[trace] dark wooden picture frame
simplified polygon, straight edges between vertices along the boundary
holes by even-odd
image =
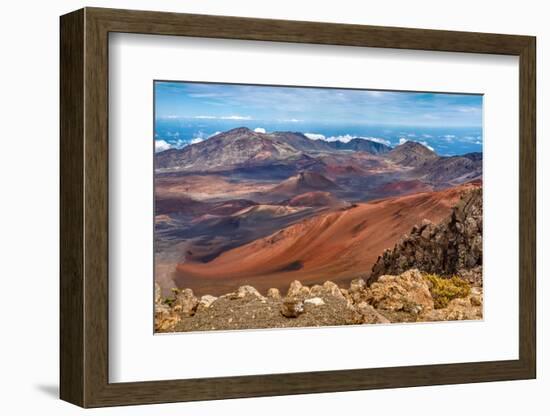
[[[535,65],[536,42],[534,37],[524,36],[306,22],[91,8],[85,8],[63,16],[60,21],[61,39],[60,49],[61,80],[60,103],[61,159],[60,326],[60,395],[62,399],[83,407],[91,407],[327,392],[536,378],[536,258],[536,156],[535,141],[536,115]],[[518,56],[520,69],[519,130],[520,182],[519,267],[519,359],[515,360],[281,374],[125,383],[109,383],[108,374],[108,89],[108,35],[115,32],[338,45],[508,55]]]

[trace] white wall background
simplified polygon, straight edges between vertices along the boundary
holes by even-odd
[[[44,414],[66,415],[79,414],[83,410],[58,400],[58,85],[58,16],[84,6],[96,6],[303,20],[536,35],[538,39],[538,241],[538,299],[539,359],[537,380],[330,394],[325,394],[91,410],[86,413],[107,415],[210,414],[337,414],[343,411],[356,413],[446,415],[517,414],[546,415],[550,408],[550,362],[545,355],[549,332],[542,330],[549,312],[542,301],[550,296],[550,285],[544,283],[544,275],[550,264],[543,251],[550,239],[550,227],[542,216],[544,210],[548,211],[550,202],[542,185],[550,178],[542,163],[550,161],[550,146],[543,140],[544,104],[550,100],[550,88],[545,63],[550,55],[550,28],[544,2],[533,0],[513,1],[495,1],[463,0],[459,2],[388,0],[383,2],[282,0],[270,1],[235,0],[223,2],[214,0],[171,1],[165,0],[78,1],[56,0],[45,2],[21,0],[4,4],[0,18],[2,61],[0,65],[1,134],[3,147],[0,156],[2,199],[0,221],[1,330],[0,357],[0,408],[3,414],[29,414],[34,411]]]

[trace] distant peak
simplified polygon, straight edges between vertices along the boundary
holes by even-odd
[[[228,134],[226,135],[233,134],[239,134],[254,133],[252,130],[246,127],[238,127],[233,129],[232,129],[225,132],[224,134]]]
[[[413,141],[407,140],[407,141],[403,143],[396,147],[404,148],[411,147],[416,147],[420,146],[425,147],[420,143]]]
[[[394,150],[400,149],[401,150],[413,150],[411,149],[421,150],[425,152],[434,153],[435,155],[435,152],[426,146],[421,143],[413,141],[406,141],[405,143],[401,144],[394,148]]]
[[[425,163],[426,161],[438,159],[438,155],[427,147],[420,143],[411,141],[407,141],[391,150],[388,154],[388,157],[395,162],[402,165],[411,166],[419,166]]]
[[[483,158],[483,154],[480,152],[472,152],[461,155],[461,157],[469,159],[473,161],[481,161]]]

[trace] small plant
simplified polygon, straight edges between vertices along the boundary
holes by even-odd
[[[470,292],[470,286],[466,281],[457,276],[454,276],[450,278],[444,278],[435,274],[425,274],[424,277],[430,284],[430,291],[434,300],[434,305],[435,309],[439,309],[447,307],[450,301],[457,298],[462,298],[468,296]]]
[[[170,289],[173,296],[162,299],[162,303],[172,308],[174,304],[176,301],[177,296],[179,292],[179,289],[175,288]]]
[[[172,307],[175,302],[176,299],[174,298],[165,298],[163,302],[165,304],[169,306],[170,307]]]

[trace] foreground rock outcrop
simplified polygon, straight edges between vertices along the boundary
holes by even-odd
[[[436,225],[426,220],[416,226],[396,244],[394,248],[386,250],[377,260],[367,281],[369,285],[377,281],[380,276],[389,274],[398,275],[414,267],[424,272],[435,273],[445,276],[459,275],[474,285],[482,285],[481,269],[482,261],[482,233],[483,229],[482,220],[482,188],[477,188],[467,192],[453,209],[449,218]]]
[[[434,290],[434,277],[422,273],[415,268],[398,275],[384,275],[369,287],[363,279],[354,279],[348,288],[340,288],[329,280],[322,285],[306,286],[297,281],[292,282],[284,297],[277,289],[270,289],[265,297],[251,286],[242,286],[238,290],[216,298],[208,295],[197,298],[190,289],[174,290],[173,297],[161,298],[157,289],[155,301],[155,331],[160,332],[176,332],[241,329],[328,326],[369,324],[385,324],[397,322],[411,322],[438,321],[482,318],[482,288],[468,285],[466,291],[455,291],[462,296],[447,298],[446,307],[437,309],[433,297],[438,295]]]

